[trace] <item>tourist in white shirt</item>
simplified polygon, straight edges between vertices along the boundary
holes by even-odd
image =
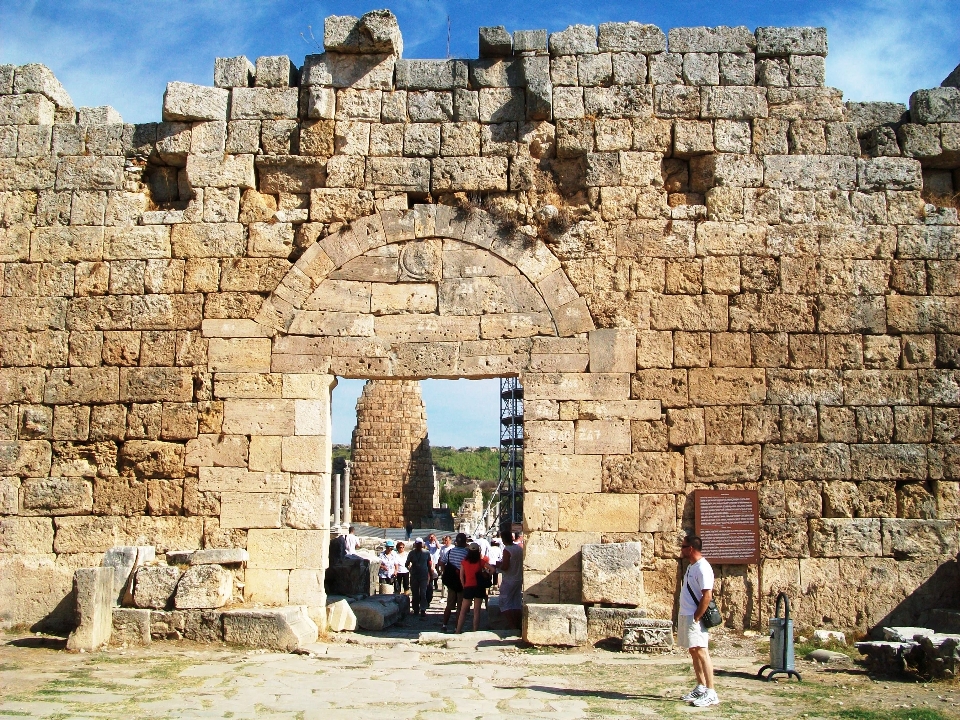
[[[409,581],[409,570],[406,566],[408,551],[405,550],[405,543],[401,541],[397,543],[397,551],[395,555],[396,570],[395,573],[395,593],[408,593],[410,588]]]
[[[385,588],[394,585],[394,580],[396,573],[396,558],[394,552],[394,542],[391,540],[387,540],[384,545],[384,549],[378,558],[380,565],[378,575],[381,593],[389,593]]]
[[[698,685],[682,699],[698,707],[716,705],[720,702],[714,687],[713,667],[708,648],[709,634],[700,621],[707,609],[712,598],[714,575],[711,565],[702,555],[702,539],[695,535],[687,535],[681,543],[681,556],[690,563],[686,571],[681,589],[678,622],[678,644],[690,652]]]
[[[354,526],[350,526],[347,534],[344,538],[345,555],[351,555],[356,554],[356,551],[359,545],[359,537],[355,534],[355,530]]]

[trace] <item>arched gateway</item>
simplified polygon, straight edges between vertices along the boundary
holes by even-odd
[[[410,210],[385,211],[361,218],[307,248],[251,321],[204,321],[203,329],[211,344],[211,368],[216,395],[224,398],[225,430],[251,436],[248,489],[235,497],[241,518],[221,516],[221,525],[247,526],[250,561],[244,596],[253,601],[282,602],[283,578],[287,578],[287,602],[314,605],[322,603],[322,567],[290,567],[291,555],[277,552],[277,546],[327,545],[330,432],[329,395],[337,376],[364,378],[481,378],[519,374],[525,387],[527,412],[527,525],[531,533],[525,580],[530,596],[546,602],[579,601],[579,573],[562,565],[579,552],[579,544],[600,540],[601,533],[635,532],[640,521],[637,495],[600,494],[602,453],[630,453],[630,421],[660,418],[659,401],[630,401],[630,373],[636,369],[635,331],[596,330],[585,303],[573,287],[554,255],[539,239],[503,232],[486,211],[422,204]],[[256,356],[277,380],[261,390],[245,385],[233,398],[220,384],[234,382],[229,357],[247,364]],[[574,438],[572,415],[560,421],[559,405],[583,402],[592,406]],[[275,515],[272,503],[284,504],[283,527],[267,528],[255,516],[258,507]],[[256,483],[290,474],[289,498],[267,491]],[[201,467],[201,475],[244,472]]]

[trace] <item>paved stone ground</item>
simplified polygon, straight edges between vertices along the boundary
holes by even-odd
[[[886,680],[874,681],[854,665],[820,668],[801,662],[804,683],[765,683],[753,677],[763,658],[755,654],[754,639],[727,637],[716,659],[721,706],[705,710],[691,708],[676,699],[693,684],[689,662],[679,653],[655,657],[640,657],[591,648],[567,651],[521,647],[516,639],[487,631],[456,636],[438,634],[439,600],[426,621],[411,618],[392,632],[376,637],[354,634],[331,637],[309,648],[308,656],[178,642],[156,643],[147,648],[116,648],[96,654],[68,654],[57,639],[11,634],[0,636],[0,718],[285,718],[305,720],[362,720],[366,718],[411,720],[525,718],[625,720],[640,717],[684,718],[702,712],[727,718],[807,717],[812,718],[907,718],[923,708],[932,711],[913,720],[960,717],[960,688],[955,684],[927,685]],[[861,708],[866,714],[843,714]]]

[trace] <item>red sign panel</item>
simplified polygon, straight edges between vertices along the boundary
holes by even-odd
[[[703,541],[703,554],[711,564],[759,564],[759,508],[757,491],[722,490],[718,491],[695,490],[695,532]]]

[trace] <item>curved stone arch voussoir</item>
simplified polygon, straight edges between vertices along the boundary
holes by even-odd
[[[343,231],[328,236],[310,246],[287,273],[274,291],[264,302],[255,320],[263,329],[265,334],[288,333],[296,313],[325,279],[351,261],[371,251],[391,244],[435,238],[456,240],[488,251],[517,269],[539,293],[551,316],[558,336],[569,337],[595,328],[585,301],[577,292],[563,270],[558,259],[540,239],[522,241],[501,231],[489,213],[481,210],[466,212],[444,205],[419,205],[410,210],[386,210],[352,221]]]

